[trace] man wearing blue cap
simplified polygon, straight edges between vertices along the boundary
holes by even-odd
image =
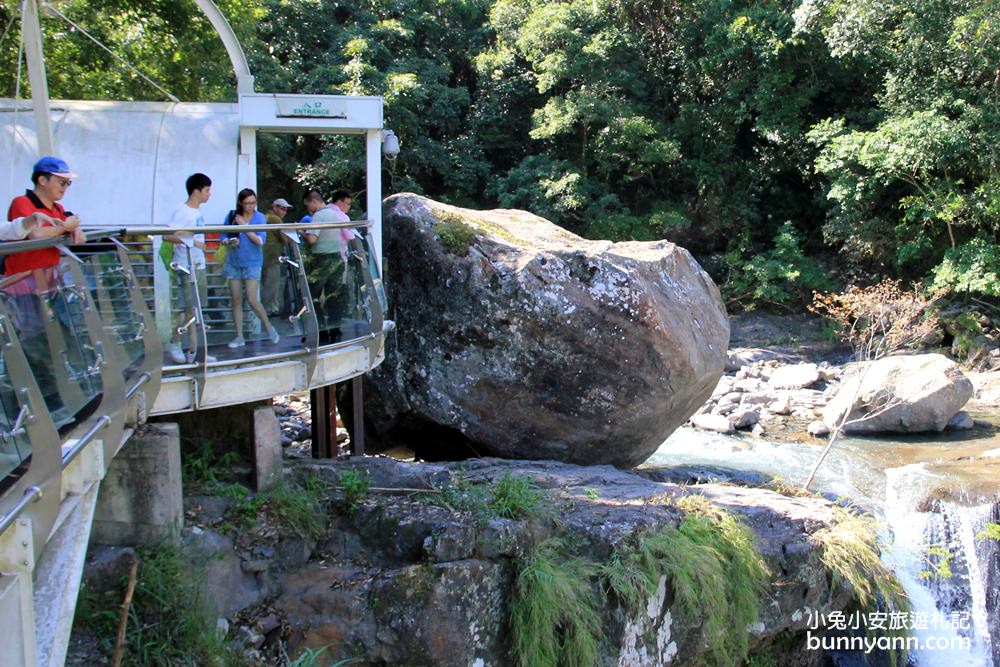
[[[79,227],[80,221],[78,217],[67,213],[59,202],[77,174],[71,172],[66,162],[56,157],[46,156],[35,162],[31,179],[34,187],[23,195],[14,198],[9,206],[8,221],[28,217],[40,212],[53,222],[45,222],[31,230],[28,237],[34,239],[70,235],[75,243],[83,243],[86,239]],[[59,250],[53,247],[10,254],[5,261],[5,274],[10,275],[30,271],[34,280],[34,288],[39,292],[47,291],[53,284],[52,275],[54,268],[59,262]]]
[[[48,247],[39,249],[12,253],[5,258],[5,275],[24,275],[4,287],[7,308],[18,334],[22,348],[53,418],[60,427],[73,417],[65,411],[54,364],[55,350],[44,325],[50,308],[65,311],[65,303],[60,301],[56,288],[60,281],[58,270],[60,255],[59,248]],[[63,160],[48,155],[35,162],[31,178],[34,188],[12,200],[8,213],[8,221],[21,220],[17,233],[29,226],[27,238],[38,239],[68,235],[78,244],[87,240],[79,228],[79,218],[66,212],[60,202],[75,175]]]

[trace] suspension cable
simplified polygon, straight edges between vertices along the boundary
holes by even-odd
[[[58,10],[56,7],[49,3],[45,3],[46,9],[62,19],[72,27],[80,32],[102,49],[125,65],[140,77],[165,95],[173,102],[179,102],[179,99],[137,68],[109,48],[79,25]]]

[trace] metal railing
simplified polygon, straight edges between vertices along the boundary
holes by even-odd
[[[27,511],[37,545],[45,544],[66,491],[61,475],[91,443],[99,441],[105,466],[117,454],[126,426],[141,422],[165,381],[180,379],[192,381],[196,409],[208,378],[291,360],[302,364],[305,385],[310,387],[319,357],[350,347],[368,348],[368,364],[378,357],[384,337],[386,298],[366,231],[371,222],[240,226],[238,231],[266,234],[259,280],[254,267],[241,267],[233,247],[225,261],[220,261],[218,234],[234,233],[233,225],[192,228],[148,227],[89,231],[87,243],[67,248],[57,239],[0,243],[0,256],[59,247],[58,264],[0,278],[0,535]],[[206,261],[202,265],[189,245],[162,238],[195,233],[206,233]],[[307,243],[299,232],[309,229],[318,243]],[[244,345],[233,343],[237,330],[243,332]]]

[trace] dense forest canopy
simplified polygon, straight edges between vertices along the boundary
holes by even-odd
[[[389,191],[413,191],[460,206],[526,208],[585,236],[619,240],[668,238],[693,250],[722,282],[732,303],[792,303],[833,282],[890,275],[1000,297],[1000,255],[996,246],[1000,221],[1000,4],[993,0],[495,0],[368,0],[219,0],[248,53],[259,91],[381,95],[386,101],[386,124],[398,133],[404,148],[387,183]],[[233,100],[235,79],[222,46],[194,2],[174,0],[63,0],[54,7],[183,100]],[[52,96],[71,98],[163,99],[162,95],[57,15],[43,18]],[[362,188],[363,157],[353,138],[264,136],[261,142],[261,190],[289,192],[311,184]],[[0,44],[0,73],[5,95],[28,94],[25,75],[17,86],[19,35],[14,2],[7,0],[0,12],[7,33]]]

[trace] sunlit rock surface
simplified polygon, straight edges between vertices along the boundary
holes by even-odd
[[[535,215],[515,210],[473,211],[448,206],[406,193],[388,198],[384,205],[384,248],[390,315],[398,327],[387,345],[386,361],[366,381],[365,409],[369,442],[382,448],[405,444],[426,458],[479,455],[629,466],[642,462],[709,397],[725,366],[730,327],[717,287],[686,250],[666,241],[619,243],[584,240]]]
[[[939,354],[916,355],[887,357],[855,367],[854,375],[845,380],[835,396],[824,409],[823,420],[831,429],[840,422],[846,413],[851,412],[843,430],[849,433],[908,432],[942,431],[973,395],[973,386],[954,362]]]

